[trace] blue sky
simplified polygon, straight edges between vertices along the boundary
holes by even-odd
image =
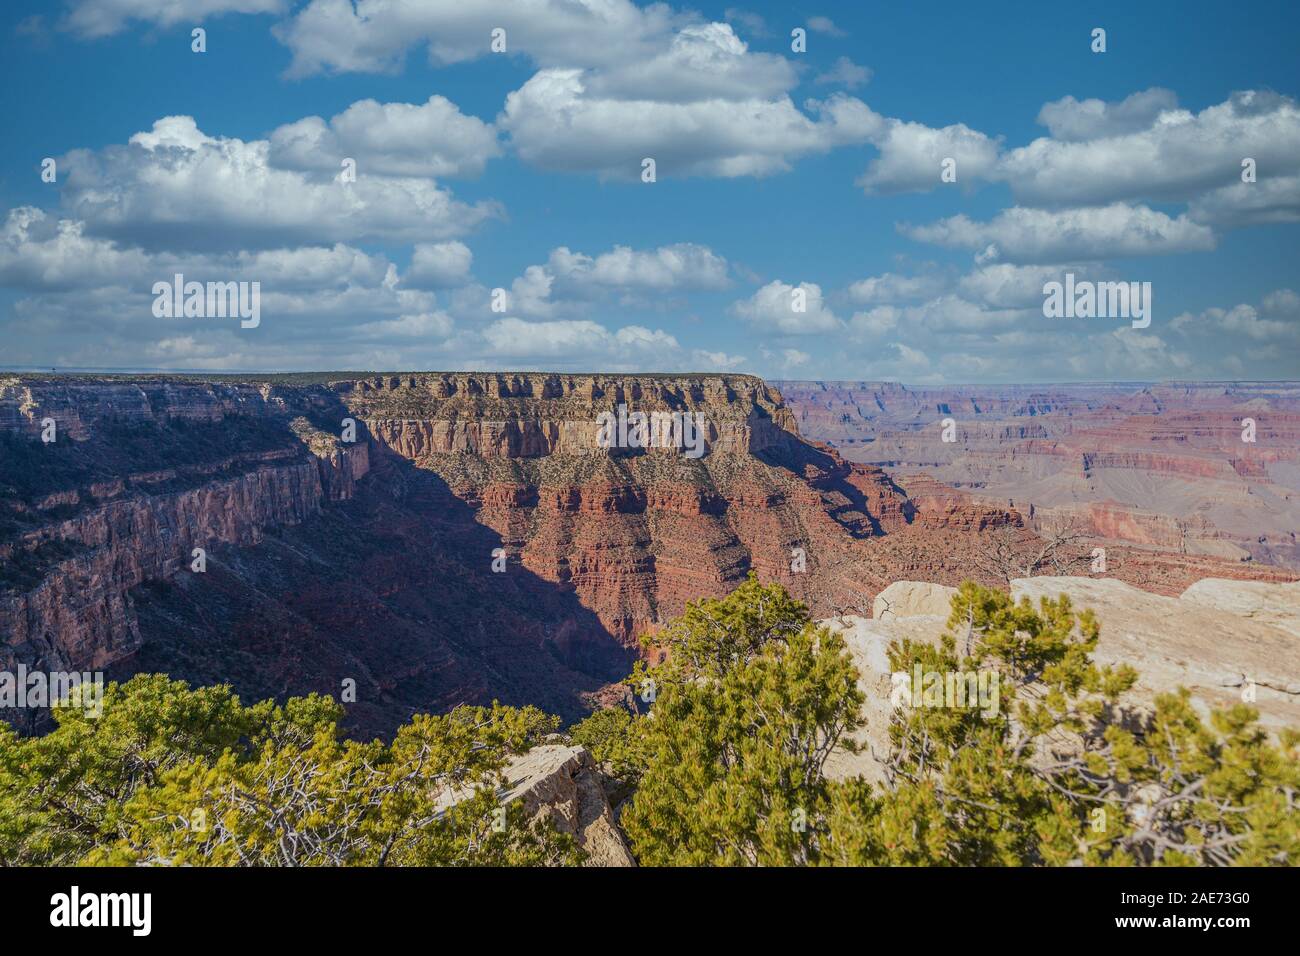
[[[1295,378],[1300,345],[1300,80],[1295,4],[1124,3],[639,5],[626,0],[404,0],[76,0],[42,3],[10,2],[0,25],[0,116],[0,361],[9,366],[193,369],[377,369],[736,370],[784,378],[885,379],[916,383]],[[1151,282],[1151,325],[1134,329],[1126,318],[1052,319],[1042,315],[1043,285],[1071,273],[1083,281]],[[179,271],[192,281],[258,281],[262,312],[256,329],[222,317],[156,317],[152,286]],[[342,158],[356,160],[356,183],[339,182]],[[657,181],[641,182],[641,158],[655,157]],[[490,52],[491,29],[505,28],[506,53]],[[207,52],[191,52],[193,27],[206,29]],[[1256,182],[1240,181],[1244,157],[1256,159]],[[943,159],[955,159],[957,182],[941,182]],[[806,52],[791,50],[792,29],[806,30]],[[44,158],[55,159],[56,182],[41,181]],[[1106,30],[1106,52],[1092,52],[1095,27]],[[490,307],[500,287],[506,311]]]

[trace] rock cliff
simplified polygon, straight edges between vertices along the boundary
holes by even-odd
[[[878,466],[845,461],[834,449],[804,439],[781,393],[751,375],[593,375],[454,373],[352,374],[273,376],[11,376],[0,380],[0,669],[18,663],[53,670],[162,671],[199,683],[230,682],[247,698],[357,688],[348,719],[357,732],[385,733],[413,713],[468,702],[532,703],[575,718],[628,670],[641,642],[694,598],[724,595],[751,571],[782,583],[821,615],[865,611],[878,591],[902,577],[954,584],[973,573],[972,557],[990,529],[1026,523],[1015,510],[919,475],[896,481]],[[691,417],[704,441],[697,458],[671,448],[604,447],[600,421],[624,411]],[[1178,593],[1195,579],[1174,575],[1162,584]]]
[[[1102,629],[1094,659],[1104,665],[1130,664],[1139,671],[1139,682],[1124,702],[1137,707],[1149,706],[1153,695],[1186,686],[1201,712],[1247,700],[1260,711],[1260,724],[1273,731],[1300,725],[1300,589],[1296,584],[1204,579],[1177,598],[1149,593],[1112,579],[1046,576],[1014,580],[1010,593],[1016,598],[1026,597],[1036,605],[1042,597],[1068,596],[1076,610],[1093,609]],[[949,603],[956,590],[928,582],[898,581],[877,595],[874,617],[840,616],[822,622],[844,636],[858,669],[867,724],[856,740],[866,748],[860,755],[837,751],[827,764],[830,775],[843,778],[859,773],[876,782],[883,778],[881,764],[871,755],[887,753],[892,684],[886,651],[893,641],[938,642],[946,627]]]
[[[802,440],[779,392],[750,376],[642,376],[434,373],[427,374],[251,377],[13,376],[0,380],[0,663],[56,670],[163,671],[198,682],[230,681],[247,697],[318,691],[337,695],[346,680],[360,686],[349,716],[358,730],[384,732],[414,711],[492,700],[536,703],[575,717],[605,684],[622,676],[639,650],[637,641],[697,597],[724,594],[751,570],[779,579],[824,612],[865,599],[889,571],[863,546],[920,529],[917,507],[880,469],[845,462],[832,451]],[[598,421],[620,409],[694,417],[704,442],[698,459],[671,449],[602,447]],[[938,573],[958,574],[955,559]]]

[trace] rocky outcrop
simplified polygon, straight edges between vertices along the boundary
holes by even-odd
[[[956,588],[925,582],[900,581],[892,584],[877,595],[872,606],[872,620],[922,616],[934,616],[947,619],[951,601],[957,592]]]
[[[605,452],[597,443],[599,414],[617,412],[620,404],[633,411],[699,414],[709,451],[754,454],[786,445],[793,431],[793,421],[780,395],[756,377],[740,375],[696,376],[642,376],[531,374],[451,373],[376,377],[338,385],[338,394],[352,412],[363,418],[378,443],[409,459],[445,453],[464,453],[486,458],[524,458]]]
[[[1219,611],[1225,611],[1285,631],[1300,640],[1300,581],[1288,584],[1218,579],[1203,579],[1190,586],[1180,597],[1181,602],[1194,604]]]
[[[936,644],[944,630],[947,618],[946,610],[942,616],[926,614],[899,616],[889,615],[882,619],[845,615],[820,622],[843,637],[858,673],[858,688],[865,698],[862,713],[865,723],[852,737],[857,753],[838,746],[828,757],[824,771],[831,780],[861,776],[876,785],[884,781],[882,762],[889,754],[890,742],[888,729],[893,709],[891,697],[893,684],[888,656],[889,645],[906,640]]]
[[[503,802],[522,801],[530,819],[544,817],[552,821],[559,831],[572,834],[586,854],[585,866],[625,867],[636,865],[617,826],[607,798],[600,772],[590,754],[584,747],[554,744],[538,746],[511,762],[504,770],[507,782]]]
[[[1068,595],[1076,608],[1092,608],[1101,623],[1102,635],[1094,658],[1103,664],[1132,664],[1141,674],[1138,687],[1148,696],[1184,685],[1202,702],[1220,707],[1243,701],[1243,691],[1253,694],[1265,726],[1300,726],[1300,644],[1293,634],[1239,613],[1240,604],[1217,605],[1151,594],[1115,580],[1068,577],[1037,577],[1012,581],[1012,597],[1027,597],[1035,603],[1044,596]],[[1266,584],[1259,587],[1291,593],[1289,585]]]
[[[509,761],[502,771],[504,782],[497,795],[501,805],[522,802],[528,821],[547,820],[559,831],[572,836],[585,854],[584,865],[592,867],[628,867],[636,865],[617,825],[605,791],[601,773],[586,748],[556,743],[536,746]],[[464,791],[450,791],[442,795],[435,804],[440,810],[452,806],[470,795]]]
[[[1206,579],[1195,584],[1181,599],[1152,594],[1115,580],[1074,577],[1037,577],[1013,581],[1012,596],[1037,603],[1044,597],[1068,596],[1076,610],[1091,609],[1097,616],[1102,632],[1093,658],[1102,665],[1131,665],[1139,671],[1139,683],[1124,701],[1130,706],[1147,707],[1154,695],[1186,686],[1200,711],[1248,700],[1260,712],[1260,724],[1274,731],[1300,725],[1300,585]],[[842,616],[820,622],[843,636],[859,674],[859,689],[864,693],[866,726],[855,737],[863,752],[834,751],[827,763],[827,774],[836,779],[860,775],[876,783],[884,779],[878,756],[888,753],[892,686],[888,656],[890,643],[905,641],[937,644],[947,627],[948,609],[940,598],[953,590],[922,582],[897,582],[880,595],[894,598],[885,614],[870,618]]]

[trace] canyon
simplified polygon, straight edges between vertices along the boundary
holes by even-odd
[[[784,585],[819,617],[866,612],[875,596],[895,580],[925,580],[953,586],[969,576],[995,585],[978,560],[994,535],[1031,554],[1042,542],[1037,525],[1057,500],[1032,509],[951,479],[954,467],[936,452],[924,469],[898,466],[926,456],[925,415],[989,415],[988,407],[915,401],[911,446],[900,432],[885,462],[853,461],[884,449],[839,405],[820,409],[802,387],[778,389],[753,376],[505,373],[345,373],[274,375],[11,375],[0,377],[0,669],[102,670],[112,679],[155,670],[198,684],[230,683],[245,700],[319,692],[347,701],[350,733],[385,734],[415,713],[470,703],[534,704],[571,720],[625,692],[618,684],[638,655],[654,651],[654,633],[694,599],[725,595],[751,572]],[[1290,581],[1295,574],[1210,548],[1178,548],[1115,536],[1106,575],[1160,593],[1177,594],[1202,578]],[[693,459],[672,448],[602,448],[598,422],[619,408],[692,416],[704,423],[705,454]],[[1285,423],[1259,416],[1265,463],[1245,455],[1238,477],[1268,489],[1296,463],[1280,445]],[[1006,442],[1072,446],[1043,421],[1046,399]],[[1142,526],[1130,509],[1090,519],[1106,532]],[[1196,458],[1216,476],[1216,457],[1173,454],[1157,446],[1142,464]],[[1093,471],[1122,471],[1124,459],[1093,459]],[[1068,456],[1035,449],[1010,456],[1057,461]],[[1016,397],[999,409],[1008,419],[1029,400]]]
[[[915,388],[895,383],[780,382],[781,389],[804,435],[835,447],[846,459],[883,468],[897,483],[919,474],[977,499],[1016,508],[1035,528],[1072,523],[1099,542],[1300,569],[1300,383],[1172,383]],[[952,419],[954,441],[942,441],[943,420]]]

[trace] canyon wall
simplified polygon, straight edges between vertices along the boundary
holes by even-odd
[[[846,458],[884,468],[898,483],[920,473],[973,496],[1035,514],[1037,521],[1073,521],[1100,540],[1173,550],[1181,554],[1257,562],[1300,571],[1300,386],[1295,383],[1176,383],[912,388],[892,383],[787,382],[779,383],[805,436],[831,444]],[[943,420],[954,422],[955,442],[942,441]]]
[[[856,543],[909,527],[916,509],[880,469],[852,464],[801,439],[780,394],[751,376],[654,376],[434,373],[341,378],[8,377],[0,387],[0,665],[61,670],[162,670],[199,682],[230,681],[248,695],[282,696],[286,690],[336,693],[342,679],[360,680],[372,699],[356,709],[358,725],[382,731],[410,712],[499,697],[573,714],[628,668],[639,638],[683,610],[687,599],[725,593],[751,570],[795,584],[825,610],[857,599],[863,589]],[[669,449],[601,448],[597,417],[620,407],[698,416],[705,445],[700,459]],[[195,548],[205,549],[206,568],[194,571]]]
[[[348,725],[356,733],[386,733],[413,713],[492,701],[536,704],[570,719],[613,695],[647,638],[695,598],[724,595],[752,571],[783,584],[820,616],[863,611],[878,591],[902,577],[954,584],[972,576],[994,585],[977,560],[993,535],[1010,534],[1022,550],[1038,547],[1034,526],[1053,504],[1003,500],[918,471],[847,460],[828,444],[810,440],[780,391],[751,376],[409,373],[376,375],[11,377],[0,379],[0,669],[106,670],[113,679],[156,670],[199,684],[230,682],[246,700],[352,688]],[[1090,520],[1119,534],[1137,523],[1148,529],[1152,550],[1113,553],[1112,575],[1173,594],[1202,577],[1264,576],[1264,568],[1172,551],[1160,523],[1103,507]],[[602,447],[600,417],[626,410],[692,416],[705,441],[699,458],[666,448]],[[1012,459],[1046,460],[1031,443],[1066,441],[1044,420],[1060,402],[1025,398],[1014,408],[1033,410],[1026,422],[994,424],[989,441],[1012,443]],[[817,429],[824,420],[803,401],[792,406]],[[1093,456],[1088,469],[1114,469]]]

